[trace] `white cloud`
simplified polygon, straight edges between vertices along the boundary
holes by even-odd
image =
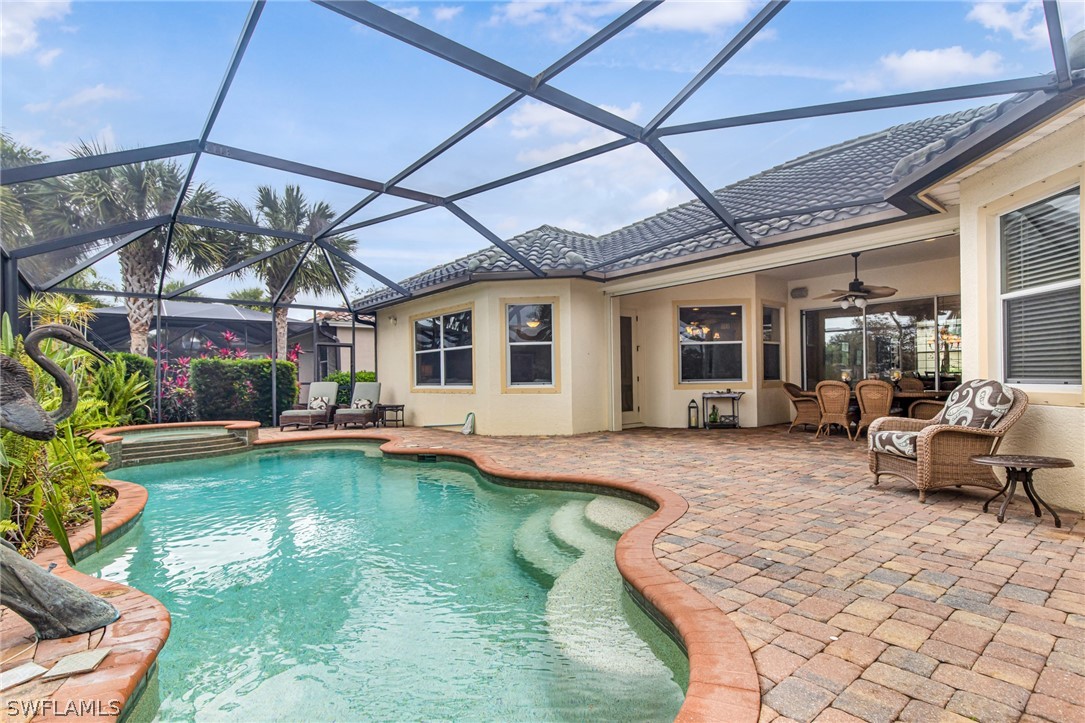
[[[46,68],[50,67],[55,60],[63,51],[59,48],[53,48],[40,53],[36,56],[36,60],[39,65]]]
[[[1002,31],[1008,32],[1014,39],[1038,47],[1048,44],[1048,35],[1041,0],[1029,0],[1023,3],[1015,4],[1003,2],[976,2],[968,13],[967,19],[977,22],[987,29],[997,32]]]
[[[629,9],[629,2],[577,2],[561,0],[516,0],[496,7],[490,21],[492,25],[506,23],[520,26],[543,25],[547,34],[552,40],[560,42],[576,37],[588,35],[599,29],[604,19],[609,19]],[[636,22],[634,28],[662,31],[675,31],[711,34],[740,22],[748,17],[756,3],[751,0],[667,0]]]
[[[68,97],[56,103],[55,107],[58,111],[90,105],[96,105],[109,100],[127,99],[132,96],[129,92],[121,88],[111,87],[99,82],[97,85],[80,90]]]
[[[917,87],[936,87],[956,82],[963,82],[996,76],[1003,72],[1002,55],[991,50],[975,55],[958,46],[953,47],[927,50],[910,49],[902,53],[891,53],[879,58],[880,70],[855,76],[841,85],[838,89],[845,90],[873,91],[888,87],[898,88]]]
[[[23,109],[31,113],[38,113],[52,109],[58,111],[95,105],[111,100],[121,100],[131,98],[133,94],[122,88],[108,86],[102,83],[82,89],[63,99],[54,103],[49,101],[24,105]]]
[[[522,148],[517,157],[524,162],[541,163],[608,142],[618,137],[613,133],[552,106],[534,101],[521,102],[508,116],[509,133],[512,138],[520,140],[537,137],[551,145],[532,148]],[[605,105],[599,106],[604,110],[634,122],[643,110],[640,102],[635,102],[626,108]]]
[[[679,31],[711,34],[745,20],[749,15],[755,3],[750,0],[732,0],[711,2],[680,0],[667,0],[647,14],[637,23],[637,27],[666,31]]]
[[[415,6],[393,5],[389,5],[385,8],[411,21],[417,21],[421,14],[419,7]]]
[[[70,13],[70,2],[61,2],[4,2],[2,8],[2,22],[0,22],[0,54],[5,56],[21,54],[35,49],[38,44],[38,24],[43,21],[58,20]]]
[[[615,15],[627,9],[629,4],[618,2],[567,2],[563,0],[516,0],[518,1],[496,5],[490,20],[491,25],[511,24],[518,26],[542,25],[548,37],[555,42],[562,42],[578,37],[589,35],[601,27],[602,19]]]
[[[439,6],[433,10],[434,18],[440,22],[446,22],[454,19],[461,14],[464,8],[463,6]]]

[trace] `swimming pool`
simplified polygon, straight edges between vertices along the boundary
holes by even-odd
[[[382,458],[374,445],[306,445],[264,450],[192,463],[172,463],[129,469],[116,475],[148,487],[150,499],[140,524],[104,551],[78,564],[81,571],[128,584],[158,597],[173,614],[173,631],[159,659],[160,720],[302,720],[426,719],[479,720],[671,720],[681,705],[689,668],[679,648],[625,596],[613,559],[614,537],[603,533],[605,506],[587,494],[502,488],[485,481],[468,465],[418,463]],[[616,516],[638,514],[621,502]]]

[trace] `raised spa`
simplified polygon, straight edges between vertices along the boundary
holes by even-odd
[[[504,488],[485,481],[468,465],[384,459],[374,445],[274,447],[200,462],[151,465],[114,474],[148,487],[150,498],[140,524],[104,551],[79,564],[79,569],[139,588],[161,599],[173,615],[173,631],[159,659],[160,720],[276,720],[442,719],[461,720],[671,720],[681,705],[689,671],[683,652],[627,597],[613,560],[617,533],[647,515],[648,509],[620,500],[578,493]]]

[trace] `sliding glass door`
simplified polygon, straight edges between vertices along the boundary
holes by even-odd
[[[949,389],[960,382],[961,350],[960,296],[954,295],[933,298],[872,302],[863,310],[854,307],[844,310],[837,308],[803,311],[804,353],[804,385],[811,389],[819,380],[848,378],[855,380],[867,378],[892,379],[895,372],[920,379],[927,389]]]

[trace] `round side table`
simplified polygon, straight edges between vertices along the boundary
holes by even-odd
[[[1025,493],[1033,505],[1036,517],[1042,517],[1040,505],[1047,509],[1053,517],[1057,528],[1061,528],[1061,521],[1057,514],[1039,495],[1033,486],[1033,470],[1045,468],[1063,468],[1075,466],[1072,460],[1061,458],[1021,455],[984,455],[971,457],[970,461],[977,464],[992,466],[1000,466],[1006,468],[1006,482],[1002,489],[983,504],[983,511],[987,513],[989,504],[1002,495],[1006,495],[996,518],[1000,523],[1004,522],[1006,509],[1015,494],[1017,483],[1020,482]]]

